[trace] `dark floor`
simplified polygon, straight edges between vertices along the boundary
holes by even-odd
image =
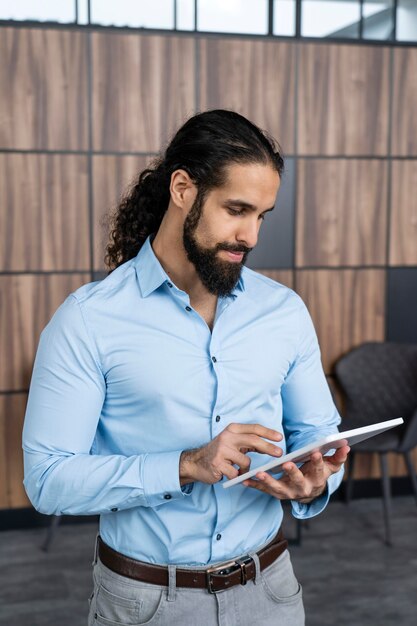
[[[303,529],[302,545],[290,548],[294,567],[303,587],[308,626],[346,625],[353,626],[415,626],[417,619],[417,507],[412,496],[395,498],[393,505],[393,525],[395,544],[393,548],[384,546],[381,502],[377,499],[354,501],[348,508],[340,502],[331,503],[324,514],[309,521],[308,528]],[[0,626],[86,626],[87,601],[91,588],[91,565],[96,526],[92,524],[60,526],[48,555],[38,549],[46,534],[43,529],[0,532]],[[287,535],[293,534],[295,530],[293,519],[287,515],[286,527]]]

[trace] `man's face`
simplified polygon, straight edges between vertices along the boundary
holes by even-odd
[[[280,176],[271,165],[257,164],[232,164],[227,169],[227,179],[224,186],[210,190],[203,201],[198,195],[184,222],[183,235],[183,242],[189,261],[194,265],[203,284],[212,293],[219,296],[226,296],[230,294],[238,281],[243,266],[251,249],[255,247],[260,227],[267,212],[273,210],[280,183]]]

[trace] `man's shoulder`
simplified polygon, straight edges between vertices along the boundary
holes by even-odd
[[[133,263],[133,259],[119,266],[109,274],[98,280],[83,285],[71,294],[81,306],[96,306],[101,304],[106,307],[111,307],[112,304],[120,300],[121,291],[131,291],[136,282],[136,273]]]
[[[279,300],[292,301],[295,303],[302,303],[300,296],[291,289],[278,281],[258,272],[245,267],[242,271],[245,286],[245,290],[250,296],[266,298],[276,298]]]

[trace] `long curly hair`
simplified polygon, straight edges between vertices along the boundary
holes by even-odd
[[[110,272],[123,263],[136,256],[148,236],[158,230],[169,204],[171,174],[181,168],[186,171],[197,188],[200,203],[209,190],[223,185],[226,180],[226,166],[235,163],[254,163],[271,164],[281,176],[284,168],[284,161],[278,144],[264,131],[238,113],[227,110],[213,110],[198,114],[192,117],[178,130],[164,153],[153,161],[150,167],[141,172],[127,194],[121,200],[110,220],[110,242],[107,246],[105,260]]]

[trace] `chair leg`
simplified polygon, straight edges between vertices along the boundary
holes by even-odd
[[[390,479],[388,469],[387,453],[379,453],[380,460],[381,474],[382,481],[383,495],[384,521],[385,519],[385,544],[392,547],[391,530],[390,518],[391,510],[391,498]]]
[[[417,504],[417,481],[416,472],[411,455],[410,451],[408,451],[403,454],[405,460],[409,475],[412,485],[415,497]]]
[[[354,463],[355,455],[351,450],[349,457],[348,470],[345,491],[345,501],[348,505],[352,497],[353,489],[353,485]]]
[[[50,545],[55,534],[55,531],[60,522],[60,516],[57,516],[53,515],[50,524],[47,531],[47,535],[44,542],[41,547],[41,548],[44,552],[48,552]]]

